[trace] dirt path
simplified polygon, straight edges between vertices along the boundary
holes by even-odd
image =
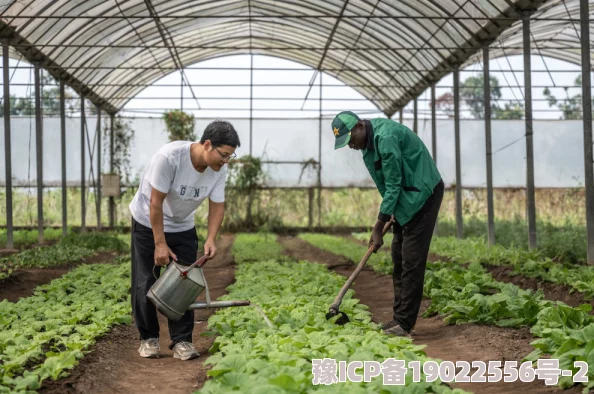
[[[79,364],[72,372],[70,376],[57,382],[48,382],[40,392],[51,393],[144,393],[148,392],[173,393],[191,393],[201,387],[206,379],[207,368],[202,365],[209,356],[208,350],[215,338],[199,336],[208,329],[206,320],[214,311],[195,311],[196,327],[193,333],[193,342],[200,355],[196,360],[182,361],[172,358],[172,353],[169,349],[169,335],[166,318],[160,315],[161,331],[160,339],[161,359],[146,359],[139,357],[137,350],[139,345],[138,333],[134,325],[128,326],[118,326],[98,341],[91,353],[84,357]],[[221,235],[217,241],[218,251],[217,256],[206,264],[204,269],[212,300],[226,293],[226,287],[234,282],[234,267],[231,246],[234,239],[232,235]],[[205,300],[204,292],[197,300]]]
[[[85,259],[84,261],[73,263],[58,267],[46,268],[20,268],[9,277],[0,282],[0,301],[5,299],[11,302],[16,302],[22,297],[28,297],[32,295],[35,288],[40,285],[46,284],[55,279],[60,277],[82,263],[91,264],[107,263],[116,257],[117,253],[99,253],[96,255]]]
[[[470,324],[458,326],[446,326],[439,317],[427,318],[419,317],[415,328],[413,337],[415,344],[426,344],[425,351],[429,357],[451,361],[518,361],[533,350],[530,343],[533,338],[527,329],[516,330],[496,327]],[[392,320],[393,287],[391,277],[378,274],[366,267],[355,282],[353,288],[359,300],[370,307],[374,321],[383,323]],[[279,241],[286,249],[288,254],[298,259],[318,262],[328,265],[331,270],[348,277],[355,266],[345,258],[319,249],[296,237],[279,237]],[[555,393],[581,393],[581,389],[562,390],[547,387],[540,380],[530,383],[456,383],[455,387],[478,393]],[[424,300],[421,312],[427,307],[429,300]]]

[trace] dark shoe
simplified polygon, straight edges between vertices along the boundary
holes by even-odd
[[[399,324],[399,323],[393,320],[393,321],[387,323],[382,326],[384,333],[401,337],[405,337],[410,338],[410,332],[407,331],[402,328]]]

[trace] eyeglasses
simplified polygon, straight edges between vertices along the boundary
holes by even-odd
[[[230,155],[222,153],[218,148],[215,148],[215,149],[221,156],[223,160],[224,161],[228,161],[237,157],[236,153],[233,153]]]

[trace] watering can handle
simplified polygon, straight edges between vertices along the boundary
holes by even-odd
[[[179,274],[185,278],[191,269],[192,269],[196,266],[201,267],[203,267],[208,260],[208,256],[206,255],[196,261],[185,270],[183,271]],[[157,265],[154,265],[152,270],[153,276],[157,279],[158,279],[156,274],[155,272],[155,268],[160,269],[161,267]],[[177,261],[186,264],[188,264],[182,260],[178,259]]]
[[[208,259],[209,256],[208,255],[204,255],[193,263],[193,264],[189,266],[186,270],[182,271],[180,275],[185,278],[192,269],[197,266],[199,267],[203,267]]]

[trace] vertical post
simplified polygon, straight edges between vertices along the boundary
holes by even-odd
[[[400,109],[399,114],[399,123],[402,124],[403,124],[403,117],[404,107]]]
[[[321,185],[321,175],[322,147],[322,104],[323,86],[322,71],[318,69],[319,77],[319,126],[318,157],[318,219],[318,226],[321,227],[322,226],[321,217],[322,206],[321,197],[322,190]]]
[[[413,132],[416,134],[418,134],[418,99],[416,96],[413,103]]]
[[[495,245],[494,213],[493,188],[492,169],[492,147],[491,124],[491,104],[490,97],[491,93],[490,84],[489,47],[486,44],[483,49],[483,61],[484,94],[484,106],[485,128],[486,154],[487,201],[488,219],[488,241],[489,245]]]
[[[184,71],[180,70],[180,110],[183,111],[184,107],[184,85],[183,72]]]
[[[591,83],[591,66],[589,32],[589,0],[580,0],[581,51],[582,59],[582,88],[583,110],[584,146],[585,180],[586,204],[587,242],[587,263],[594,266],[594,171],[593,167],[594,157],[593,151],[592,118]]]
[[[35,96],[35,117],[36,139],[36,150],[37,182],[37,194],[38,216],[38,241],[40,244],[44,242],[43,209],[43,132],[42,127],[41,88],[40,65],[35,63],[34,70]]]
[[[110,148],[109,146],[110,154],[110,173],[114,173],[114,116],[112,113],[110,116]],[[115,220],[115,201],[113,196],[109,196],[109,228],[113,228]]]
[[[437,145],[436,124],[436,102],[435,104],[436,96],[436,88],[434,83],[431,87],[431,127],[432,149],[432,156],[435,163],[437,166]],[[434,235],[438,236],[438,220],[437,218],[434,228]]]
[[[7,42],[3,42],[3,82],[4,104],[4,126],[5,148],[5,166],[6,198],[6,216],[7,234],[6,247],[11,250],[14,246],[13,237],[13,213],[12,182],[12,169],[11,146],[10,108],[11,104],[10,95],[9,50],[9,46]]]
[[[85,185],[85,122],[86,124],[84,96],[80,95],[81,105],[81,231],[84,232],[86,231],[86,208]]]
[[[536,248],[536,218],[535,199],[533,142],[532,99],[531,70],[530,33],[530,14],[525,14],[523,21],[523,52],[524,58],[525,112],[526,144],[527,196],[526,206],[527,210],[529,238],[529,248],[532,249]]]
[[[436,123],[436,102],[435,104],[436,96],[436,89],[435,84],[431,86],[431,118],[432,152],[433,160],[437,165],[437,141],[436,128],[437,130]]]
[[[63,80],[59,80],[60,88],[60,119],[61,141],[61,177],[62,191],[62,232],[63,236],[67,236],[67,197],[66,164],[66,137],[65,114],[65,85]]]
[[[249,154],[252,155],[253,149],[253,55],[250,55],[250,120],[249,131],[250,139],[249,150]]]
[[[460,112],[459,99],[460,101],[459,92],[459,68],[455,67],[453,75],[454,79],[454,115],[455,137],[455,154],[456,176],[456,185],[455,189],[456,195],[456,234],[459,239],[463,238],[463,228],[462,205],[462,190],[461,167],[460,136]]]
[[[101,174],[102,170],[101,161],[102,140],[101,129],[101,108],[97,107],[96,106],[97,114],[96,137],[97,141],[97,182],[95,191],[96,201],[97,228],[97,230],[101,230],[102,225],[101,222],[101,201],[102,203],[101,194]]]
[[[314,201],[314,197],[315,191],[313,187],[310,187],[308,191],[308,204],[309,210],[308,227],[311,231],[313,228],[313,215],[314,207],[313,209]]]

